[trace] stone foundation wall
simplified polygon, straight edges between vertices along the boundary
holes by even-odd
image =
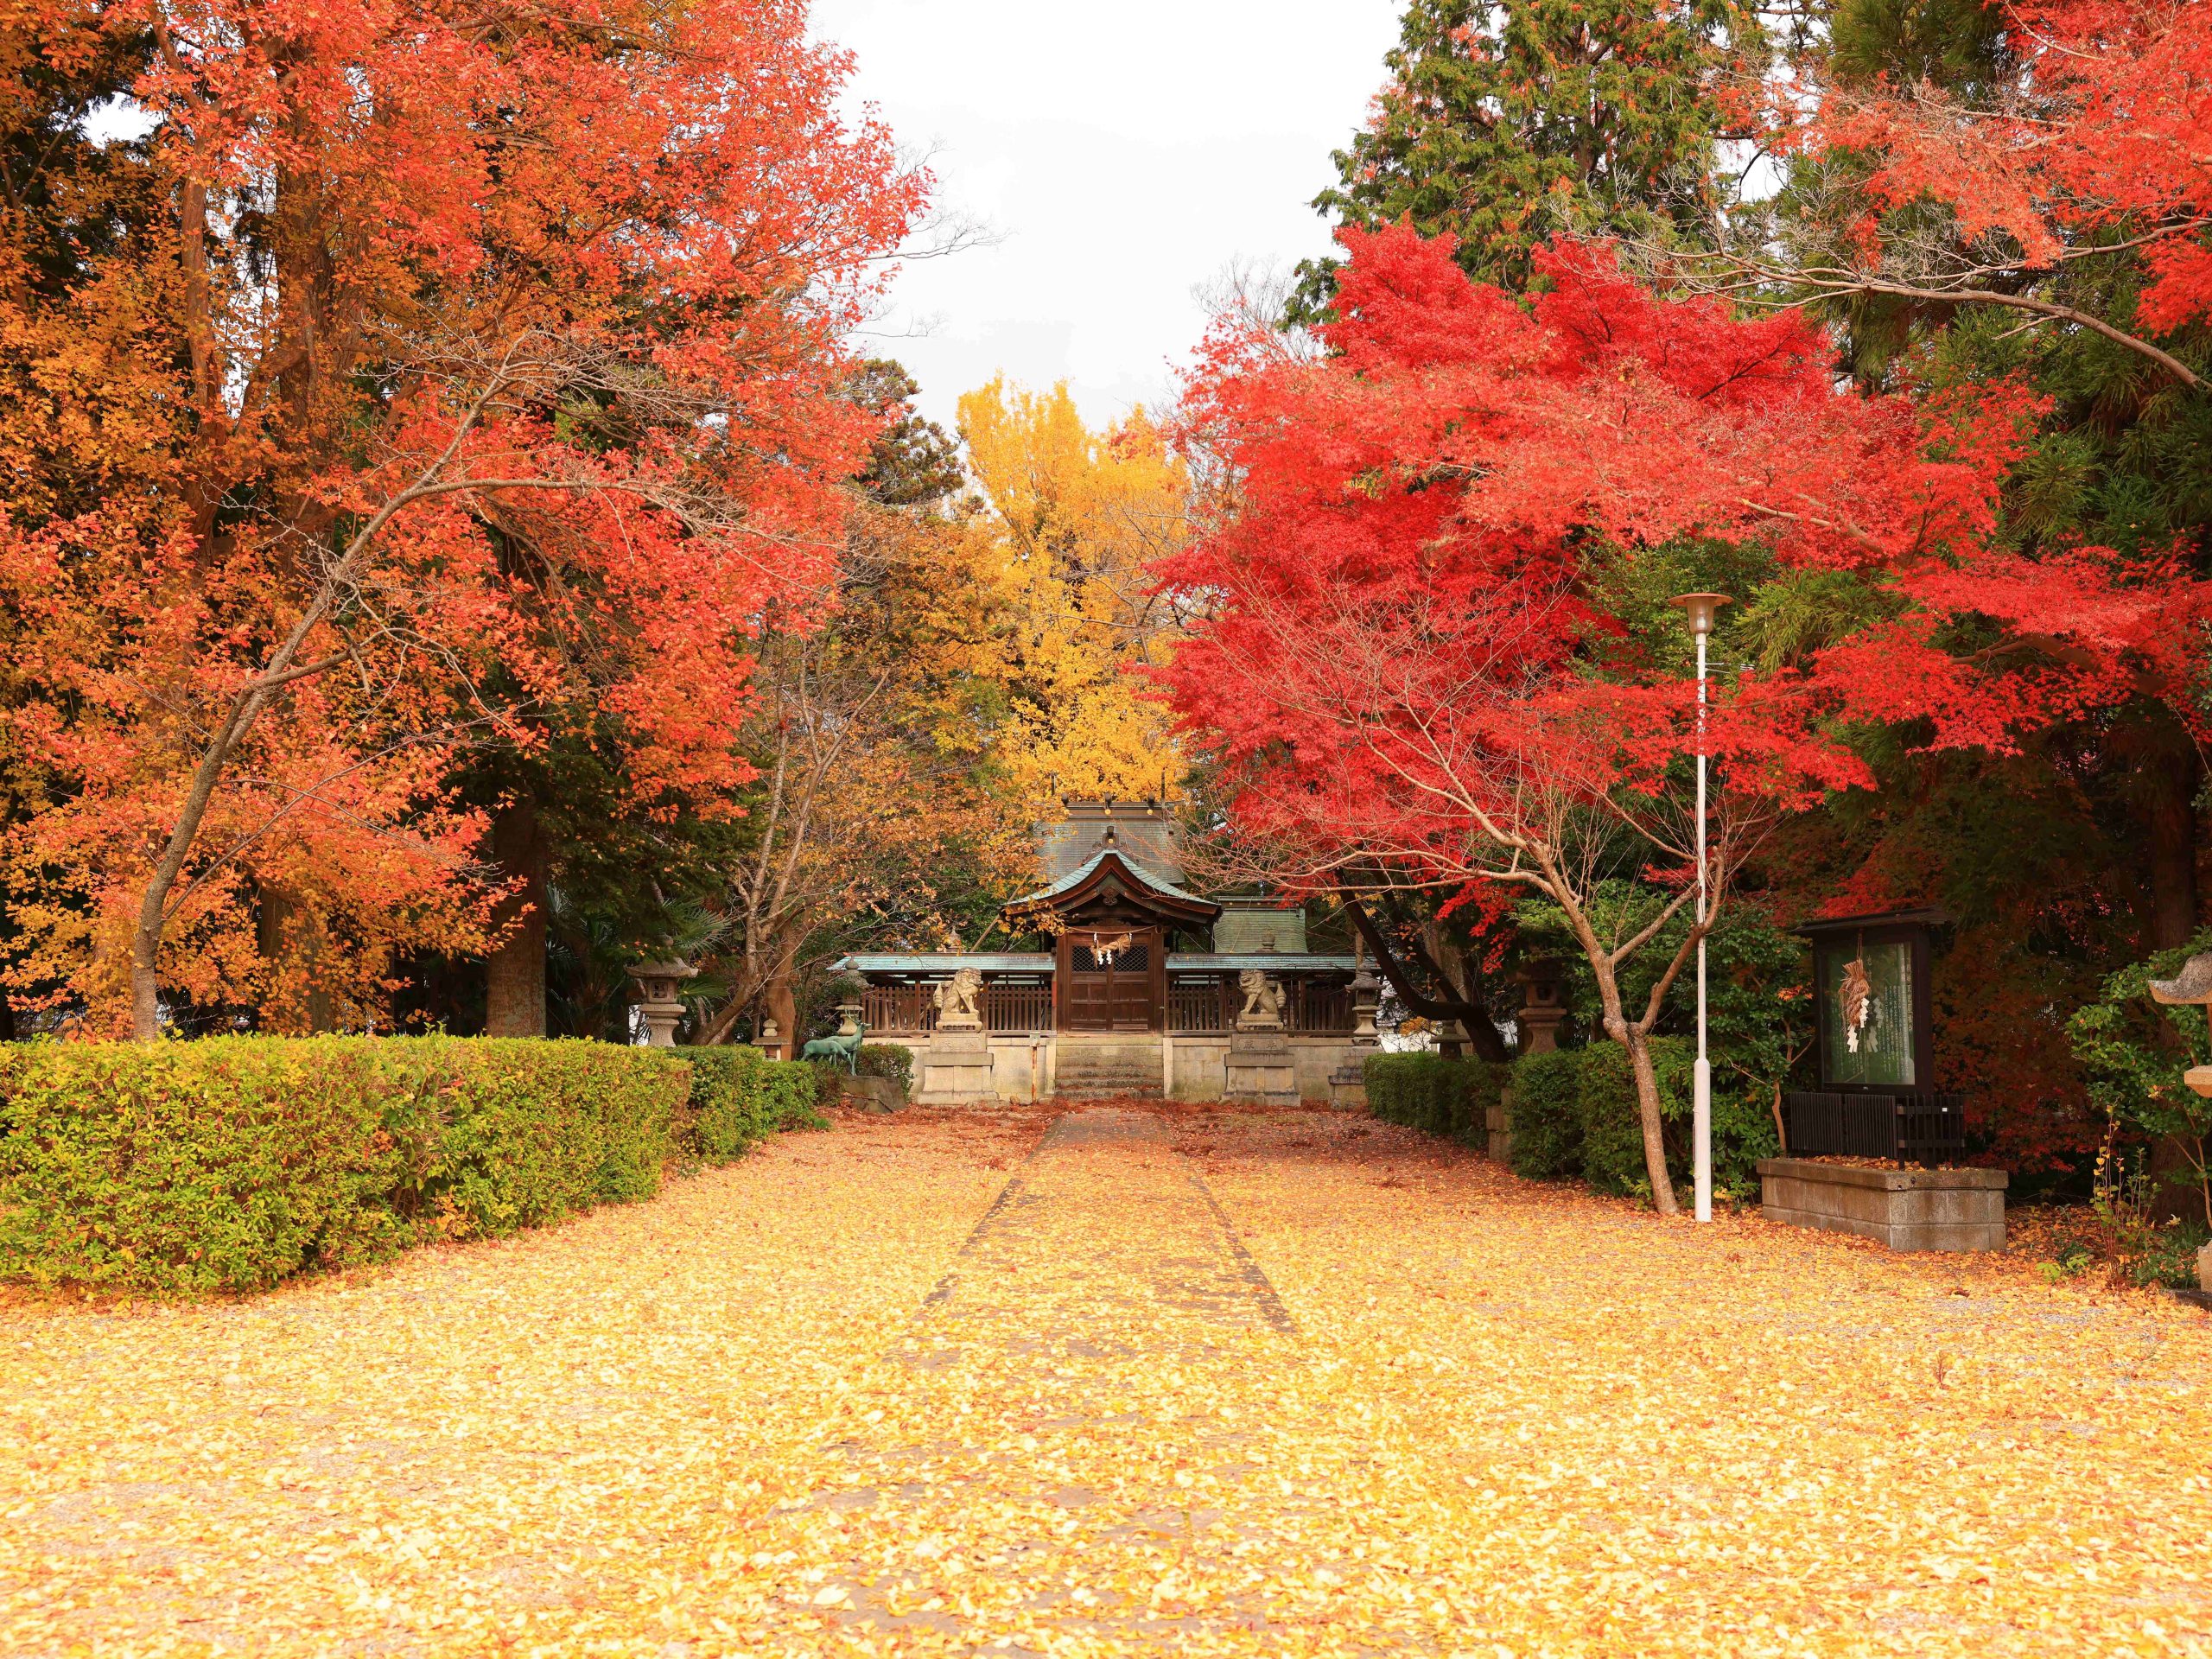
[[[1052,1044],[1025,1036],[991,1036],[987,1042],[991,1067],[991,1100],[1023,1101],[1050,1097],[1052,1090]],[[915,1100],[930,1104],[963,1103],[953,1098],[928,1096],[922,1088],[925,1060],[930,1047],[929,1037],[908,1035],[879,1037],[871,1033],[868,1042],[904,1046],[915,1055]]]
[[[1133,1049],[1160,1055],[1172,1097],[1186,1101],[1211,1101],[1224,1098],[1230,1035],[1225,1033],[1157,1037],[1133,1036],[1121,1039]],[[1056,1042],[1049,1038],[994,1035],[988,1040],[992,1065],[992,1100],[1017,1102],[1052,1098],[1056,1090]],[[1373,1051],[1356,1048],[1348,1033],[1344,1035],[1291,1035],[1289,1039],[1299,1094],[1303,1100],[1331,1100],[1332,1077],[1338,1068]],[[928,1096],[920,1089],[930,1039],[916,1035],[871,1035],[868,1041],[904,1046],[916,1055],[916,1099],[924,1103],[959,1103]]]
[[[2005,1236],[2004,1213],[2008,1176],[2004,1171],[1985,1169],[1888,1170],[1782,1158],[1760,1160],[1757,1166],[1762,1179],[1764,1216],[1788,1224],[1848,1232],[1876,1239],[1892,1249],[1913,1251],[1980,1251],[2003,1249]]]
[[[1166,1037],[1161,1039],[1166,1044],[1171,1096],[1184,1101],[1211,1101],[1224,1098],[1230,1036],[1227,1033]],[[1300,1098],[1326,1101],[1332,1098],[1332,1077],[1345,1061],[1370,1051],[1356,1050],[1349,1033],[1340,1036],[1289,1035],[1288,1039]]]

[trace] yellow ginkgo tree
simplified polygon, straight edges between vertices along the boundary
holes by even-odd
[[[1001,671],[1020,739],[1005,747],[1009,783],[1019,796],[1041,804],[1058,796],[1158,797],[1171,788],[1182,768],[1166,721],[1130,668],[1159,661],[1173,644],[1173,615],[1150,590],[1149,563],[1177,550],[1186,532],[1190,480],[1160,427],[1141,408],[1099,430],[1085,424],[1065,382],[1039,394],[995,378],[959,400],[959,427],[970,472],[982,493],[997,582],[1005,601]]]

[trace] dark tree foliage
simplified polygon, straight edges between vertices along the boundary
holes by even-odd
[[[1743,127],[1735,114],[1765,48],[1758,8],[1744,0],[1664,0],[1645,6],[1598,0],[1412,0],[1368,127],[1334,157],[1340,182],[1315,198],[1314,207],[1344,225],[1370,228],[1407,219],[1426,236],[1448,232],[1459,239],[1460,264],[1478,280],[1518,286],[1529,280],[1530,250],[1567,224],[1648,223],[1655,214],[1688,225],[1708,217],[1727,188],[1717,174],[1719,141]],[[1293,320],[1315,321],[1333,297],[1335,259],[1302,264]]]
[[[1955,945],[1936,968],[1938,1067],[1947,1086],[1961,1088],[1993,1150],[2018,1169],[2084,1165],[2101,1131],[2067,1039],[2067,1020],[2109,974],[2197,932],[2202,764],[2171,688],[2150,687],[2098,715],[2025,736],[2013,754],[1920,754],[1909,728],[1868,737],[1880,789],[1846,798],[1782,838],[1770,874],[1803,906],[1841,892],[1942,905],[1958,922]],[[2025,553],[2101,545],[2131,559],[2175,554],[2203,572],[2212,557],[2212,403],[2111,340],[1993,308],[1859,296],[1813,302],[1837,324],[1840,366],[1870,391],[1914,385],[1939,397],[2012,380],[2050,400],[2036,441],[2009,478],[2000,533]],[[2019,79],[1999,6],[1980,0],[1836,0],[1828,10],[1827,78],[1842,91],[1932,85],[1978,106],[2002,101]],[[1883,212],[1883,240],[1920,258],[1990,264],[1989,286],[2038,292],[2132,329],[2140,266],[2128,251],[2074,258],[2058,270],[2006,270],[2004,245],[1959,240],[1948,212],[1923,200]],[[1815,250],[1865,232],[1868,205],[1853,193],[1848,168],[1800,168],[1771,210],[1782,236]],[[2212,359],[2201,329],[2158,341],[2201,372]]]
[[[862,405],[889,418],[889,424],[874,446],[868,465],[858,480],[867,494],[881,505],[892,507],[929,507],[960,493],[966,481],[955,442],[939,426],[920,415],[911,404],[920,387],[904,366],[891,359],[872,359],[861,365],[852,381],[853,396]]]

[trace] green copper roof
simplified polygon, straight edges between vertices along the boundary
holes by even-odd
[[[1151,890],[1195,903],[1209,902],[1166,881],[1136,861],[1120,849],[1102,849],[1070,873],[1046,887],[1008,901],[1008,908],[1033,905],[1073,889],[1089,877],[1109,854],[1116,856],[1137,880]]]
[[[1052,972],[1054,958],[1048,953],[957,954],[954,953],[860,953],[845,957],[832,965],[831,971],[856,971],[863,973],[917,973],[950,972],[964,966],[987,972]]]

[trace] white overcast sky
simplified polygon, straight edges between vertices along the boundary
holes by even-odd
[[[950,427],[957,397],[999,372],[1039,390],[1065,377],[1094,424],[1162,398],[1204,326],[1192,291],[1238,260],[1282,265],[1329,248],[1327,226],[1306,203],[1334,178],[1329,154],[1347,143],[1382,79],[1382,54],[1395,38],[1400,0],[1121,0],[1079,6],[1063,0],[815,0],[815,32],[858,54],[852,96],[876,105],[905,147],[936,147],[940,204],[984,219],[1002,241],[904,270],[883,333],[928,332],[861,343],[904,361],[921,383],[924,411]]]

